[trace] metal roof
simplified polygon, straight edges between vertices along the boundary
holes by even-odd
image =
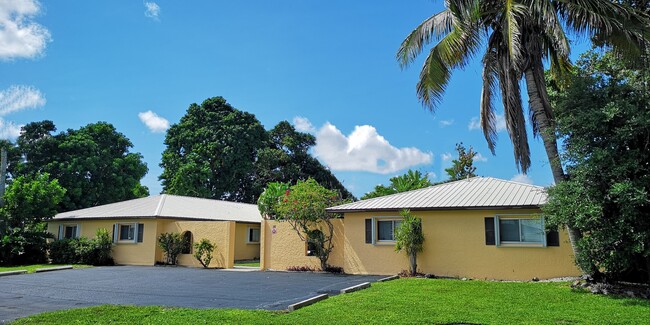
[[[415,210],[458,209],[478,209],[515,208],[538,207],[546,203],[547,195],[543,187],[488,177],[475,177],[467,179],[435,185],[425,188],[355,202],[328,208],[327,211],[332,212],[374,211],[410,209]]]
[[[148,197],[130,200],[83,209],[60,213],[55,216],[53,220],[62,219],[90,219],[143,218],[172,218],[198,220],[209,220],[234,221],[260,223],[262,218],[256,205],[218,200],[162,194]]]

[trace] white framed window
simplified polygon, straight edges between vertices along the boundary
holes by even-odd
[[[247,230],[247,243],[256,243],[254,244],[260,243],[260,228],[250,227],[248,227]]]
[[[495,237],[497,246],[520,245],[527,245],[544,247],[547,245],[546,240],[546,235],[544,219],[538,216],[506,215],[495,216]]]
[[[401,217],[372,217],[372,244],[391,244],[395,242],[395,234],[396,230],[401,225],[402,219]]]
[[[79,238],[80,236],[80,225],[78,224],[63,224],[59,226],[59,234],[58,238],[61,239],[70,239]]]
[[[113,229],[113,242],[118,243],[142,243],[144,235],[144,224],[140,223],[115,223]]]

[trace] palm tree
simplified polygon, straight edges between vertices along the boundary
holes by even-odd
[[[530,166],[530,152],[527,137],[525,114],[522,103],[520,81],[524,78],[529,100],[529,111],[533,134],[542,138],[556,184],[565,178],[558,151],[552,108],[548,97],[544,76],[544,62],[549,60],[551,73],[557,78],[565,77],[571,69],[569,40],[565,31],[596,38],[628,53],[639,53],[639,46],[648,36],[642,29],[650,23],[646,15],[609,0],[445,0],[445,10],[430,17],[413,30],[402,43],[396,56],[403,68],[409,65],[430,42],[437,42],[430,50],[422,68],[417,86],[417,94],[424,106],[432,111],[441,100],[453,69],[465,67],[481,48],[486,47],[482,57],[483,71],[482,96],[480,106],[481,127],[489,147],[493,154],[497,137],[495,115],[494,96],[500,91],[508,133],[513,144],[515,161],[519,170],[526,173]],[[575,254],[577,248],[575,244],[581,234],[572,229],[568,230]]]

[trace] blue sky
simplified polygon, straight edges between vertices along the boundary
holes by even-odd
[[[150,171],[143,181],[155,195],[162,190],[158,180],[166,126],[177,123],[191,103],[199,103],[208,97],[222,96],[236,108],[253,113],[268,130],[284,119],[317,136],[318,143],[313,152],[357,197],[411,168],[429,173],[432,181],[443,180],[457,141],[473,147],[480,155],[475,163],[479,175],[519,180],[545,186],[553,181],[540,138],[531,140],[533,166],[526,176],[518,175],[507,133],[500,131],[495,156],[491,155],[480,130],[474,125],[478,118],[481,72],[478,59],[464,70],[455,72],[442,103],[433,114],[422,108],[416,97],[415,87],[423,57],[403,71],[395,59],[395,53],[404,37],[425,18],[442,9],[442,2],[429,0],[391,1],[192,1],[95,1],[67,0],[43,2],[32,0],[0,1],[0,137],[14,139],[22,124],[47,119],[53,120],[60,131],[100,121],[110,122],[134,143],[133,151],[142,153]]]

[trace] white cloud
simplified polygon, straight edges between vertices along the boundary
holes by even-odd
[[[504,115],[498,114],[495,115],[496,119],[496,128],[497,132],[507,131],[507,128],[505,120]],[[476,130],[481,129],[480,121],[479,117],[472,117],[468,125],[468,129],[471,130]]]
[[[47,45],[51,40],[50,32],[44,27],[39,24],[31,20],[42,11],[39,2],[35,0],[0,0],[0,59],[10,60],[17,58],[33,58],[42,55]]]
[[[155,20],[159,20],[159,17],[161,9],[159,5],[157,3],[153,2],[144,2],[145,8],[145,13],[144,13],[146,17],[151,18]]]
[[[431,180],[435,179],[437,178],[437,174],[434,172],[428,172],[427,175],[428,179]]]
[[[13,85],[7,89],[0,91],[0,117],[10,113],[26,109],[41,107],[45,105],[46,100],[43,94],[37,89],[31,86],[17,85]]]
[[[488,159],[480,153],[478,153],[474,156],[473,160],[479,162],[487,162]]]
[[[414,147],[397,148],[391,145],[384,137],[380,135],[374,127],[369,125],[356,126],[354,130],[350,135],[346,136],[332,124],[326,123],[316,134],[317,141],[314,151],[315,155],[333,170],[344,171],[364,171],[383,174],[393,173],[417,165],[431,163],[433,157],[432,153],[426,153]]]
[[[524,174],[515,174],[511,179],[511,181],[528,184],[533,184],[533,180],[528,175]]]
[[[1,118],[0,119],[0,139],[14,141],[20,134],[22,125],[17,125],[12,122],[8,122]]]
[[[445,153],[441,154],[441,159],[444,161],[450,161],[452,158],[452,154],[450,153]]]
[[[439,121],[439,126],[442,127],[446,127],[452,125],[454,122],[454,120],[452,119],[448,120],[443,120]]]
[[[152,133],[162,133],[166,131],[169,127],[169,121],[166,119],[157,115],[157,114],[150,110],[145,112],[140,112],[138,115],[139,119],[147,126]]]
[[[312,133],[316,131],[316,130],[309,120],[306,118],[298,116],[297,116],[293,118],[293,123],[297,131],[302,132]]]

